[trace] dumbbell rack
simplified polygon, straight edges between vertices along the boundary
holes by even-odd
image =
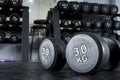
[[[48,24],[47,27],[47,37],[56,36],[61,36],[62,30],[60,30],[61,26],[59,22],[59,21],[64,19],[67,20],[80,20],[81,22],[91,21],[96,22],[94,21],[99,21],[104,22],[106,20],[114,20],[112,19],[116,16],[120,16],[119,14],[112,15],[110,14],[99,14],[85,13],[76,13],[68,12],[70,13],[63,12],[61,15],[61,13],[56,6],[55,8],[51,8],[49,12],[48,13],[47,19],[46,20],[50,21],[51,24]],[[114,30],[113,28],[109,30],[106,30],[102,28],[100,29],[85,29],[85,27],[82,22],[81,28],[80,26],[81,29],[79,30],[75,30],[73,27],[75,26],[70,26],[71,29],[72,27],[71,33],[77,32],[76,33],[83,31],[82,32],[86,31],[89,32],[93,32],[98,33],[99,31],[101,36],[101,32],[103,33],[107,33],[111,34],[115,33],[113,32]],[[68,29],[62,26],[63,27],[63,31]]]
[[[14,31],[20,32],[21,36],[22,36],[21,40],[15,43],[12,43],[6,40],[6,41],[0,43],[2,45],[11,44],[16,45],[20,45],[21,47],[22,58],[21,56],[22,61],[29,61],[29,37],[28,39],[29,33],[29,10],[28,12],[29,8],[25,6],[11,7],[13,6],[0,6],[3,10],[0,10],[0,13],[3,14],[5,14],[8,18],[10,14],[13,13],[18,13],[22,19],[22,21],[17,24],[14,24],[10,22],[11,21],[8,21],[1,23],[2,25],[0,28],[1,31],[7,31],[5,32]],[[12,27],[8,26],[11,25],[12,25]],[[13,26],[14,25],[14,28]]]

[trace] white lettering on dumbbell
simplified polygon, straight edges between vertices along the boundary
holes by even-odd
[[[50,53],[50,50],[47,48],[42,48],[42,51],[43,59],[46,63],[48,61],[48,57]]]
[[[73,48],[75,53],[74,54],[76,55],[74,55],[76,58],[77,63],[83,63],[88,61],[88,58],[86,54],[87,54],[87,49],[86,45],[82,45],[80,48],[80,51],[78,47],[75,47]],[[81,53],[80,54],[80,52],[81,52]]]

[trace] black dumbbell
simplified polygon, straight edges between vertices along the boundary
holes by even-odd
[[[66,59],[68,64],[70,68],[76,72],[81,73],[88,74],[92,74],[102,70],[111,70],[115,68],[116,68],[119,63],[120,57],[120,49],[119,42],[115,39],[111,38],[107,38],[95,35],[96,34],[85,32],[87,33],[81,33],[77,35],[76,35],[73,37],[71,39],[68,43],[66,49]]]
[[[92,13],[95,13],[96,14],[100,12],[101,8],[100,4],[94,3],[91,5],[91,9]]]
[[[61,20],[61,21],[60,25],[65,28],[70,27],[71,21],[67,20]]]
[[[84,3],[80,3],[82,8],[82,12],[88,13],[89,11],[90,13],[91,8],[91,4],[86,2],[82,2]]]
[[[84,22],[83,23],[83,27],[86,29],[92,29],[92,22],[90,21],[86,21]]]
[[[22,6],[22,4],[23,0],[10,0],[9,3],[11,6]]]
[[[72,20],[71,25],[72,25],[74,29],[81,28],[82,23],[81,22],[80,20]]]
[[[6,20],[6,16],[4,14],[0,14],[0,23],[7,21]]]
[[[49,38],[45,38],[41,41],[39,49],[39,58],[42,65],[44,69],[51,71],[56,70],[61,70],[64,66],[66,62],[65,56],[65,52],[66,44],[64,43],[65,42],[59,39]]]
[[[115,30],[120,30],[120,21],[114,21],[114,26],[113,26]]]
[[[75,2],[70,2],[70,7],[72,12],[79,12],[81,8],[81,6],[78,2],[74,1]]]
[[[107,30],[111,30],[113,26],[113,22],[110,20],[106,20],[104,23],[104,29]]]
[[[15,13],[13,13],[8,17],[10,18],[10,22],[13,23],[17,24],[18,23],[20,22],[20,18],[19,14]]]
[[[4,32],[0,32],[0,42],[3,42],[5,40],[5,36],[6,36]]]
[[[59,1],[57,5],[57,6],[59,10],[60,11],[64,12],[68,12],[70,8],[70,5],[68,1]]]
[[[104,14],[109,14],[110,12],[110,5],[104,4],[102,4],[101,7],[101,13]]]
[[[98,29],[102,29],[103,24],[104,23],[100,21],[96,21],[94,24],[95,27],[93,28]]]
[[[10,42],[14,43],[18,42],[21,38],[21,34],[17,32],[13,32],[11,33],[9,38]]]
[[[117,14],[119,9],[118,10],[118,6],[114,5],[111,5],[110,8],[110,14],[114,14],[113,15]]]
[[[0,0],[0,5],[3,6],[7,5],[9,1],[10,0]]]
[[[72,36],[67,32],[63,32],[61,36],[63,41],[67,44],[71,38]]]

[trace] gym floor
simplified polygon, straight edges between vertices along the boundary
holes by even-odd
[[[72,71],[67,67],[65,67],[60,71],[53,72],[49,72],[44,70],[43,69],[39,63],[0,63],[0,80],[120,80],[120,68],[115,69],[117,70],[112,71],[100,72],[96,74],[92,75],[85,75],[76,73]]]

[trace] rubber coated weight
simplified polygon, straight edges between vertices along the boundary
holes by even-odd
[[[54,39],[49,38],[51,39],[47,38],[45,40],[44,38],[41,42],[39,49],[39,55],[40,61],[42,65],[44,68],[44,69],[49,70],[59,70],[63,68],[66,62],[65,56],[64,52],[65,54],[65,44],[62,40],[58,40],[58,41]]]
[[[67,1],[59,1],[57,5],[57,6],[59,10],[60,11],[64,12],[68,12],[70,8],[69,2]]]
[[[10,2],[9,2],[11,6],[22,6],[22,4],[23,0],[10,0]]]
[[[91,21],[87,21],[83,23],[84,27],[87,29],[91,29],[92,27],[92,22]]]
[[[0,5],[3,6],[7,5],[9,0],[0,0]]]
[[[80,28],[81,24],[81,21],[79,20],[73,20],[71,23],[75,29],[78,28]]]
[[[104,39],[107,44],[109,48],[109,55],[110,53],[109,60],[107,66],[104,66],[106,67],[102,69],[105,70],[111,70],[115,69],[118,65],[120,60],[120,44],[116,39],[112,38],[104,38]]]
[[[0,23],[7,21],[6,20],[6,16],[4,14],[0,14]]]
[[[114,26],[113,26],[115,30],[120,30],[120,21],[115,21],[114,24]]]
[[[3,42],[5,38],[5,33],[4,32],[0,32],[0,42]]]
[[[62,35],[62,40],[66,43],[68,43],[70,40],[72,36],[68,33],[67,32],[63,32]]]
[[[101,6],[99,4],[95,4],[95,3],[91,5],[91,9],[92,13],[99,13],[101,9]]]
[[[64,27],[69,27],[71,23],[71,21],[67,20],[61,20],[61,26]]]
[[[106,4],[102,4],[104,5],[100,5],[102,6],[101,11],[102,14],[109,14],[110,6]]]
[[[10,18],[10,22],[15,23],[16,23],[20,22],[20,18],[19,14],[15,13],[13,13],[8,17]]]
[[[9,39],[11,40],[9,41],[14,43],[20,40],[21,38],[21,37],[20,33],[14,32],[12,32]]]
[[[94,22],[96,23],[94,24],[96,29],[102,29],[102,27],[103,23],[100,21],[96,21],[98,22]]]
[[[84,2],[86,3],[81,3],[82,8],[82,12],[88,13],[89,11],[90,13],[91,7],[90,3]]]
[[[119,9],[118,10],[118,6],[114,5],[111,5],[110,8],[110,13],[114,15],[117,14]]]
[[[108,21],[108,20],[104,22],[104,27],[107,31],[108,30],[112,29],[113,23],[112,21]]]
[[[99,71],[104,68],[107,64],[109,59],[109,48],[107,44],[105,43],[104,39],[103,39],[100,37],[98,37],[90,33],[82,33],[78,35],[77,35],[72,38],[71,39],[68,43],[66,49],[66,58],[67,62],[71,69],[79,73],[88,73],[92,74]]]
[[[79,12],[81,8],[81,5],[77,2],[70,2],[70,7],[72,12]]]

